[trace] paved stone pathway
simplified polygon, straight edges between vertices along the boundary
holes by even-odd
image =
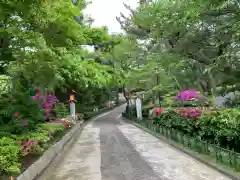
[[[106,113],[88,124],[78,138],[76,142],[66,155],[62,162],[58,166],[53,173],[51,180],[230,180],[230,179],[210,168],[190,157],[174,149],[160,140],[130,124],[123,121],[119,115],[123,110],[123,106],[122,106],[109,113]]]

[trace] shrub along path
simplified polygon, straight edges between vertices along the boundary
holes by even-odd
[[[197,180],[230,180],[228,178],[185,154],[174,149],[160,140],[130,124],[123,121],[119,115],[123,110],[123,105],[107,114],[96,119],[88,124],[78,138],[73,146],[68,152],[63,160],[53,172],[52,176],[48,179],[55,180],[90,180],[88,179],[95,180],[184,180],[188,179]]]

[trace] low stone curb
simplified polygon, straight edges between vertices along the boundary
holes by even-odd
[[[228,177],[233,180],[240,180],[240,177],[233,176],[233,175],[215,166],[200,158],[194,155],[194,154],[187,151],[182,148],[180,148],[172,143],[163,138],[161,135],[158,135],[153,132],[149,129],[143,126],[128,119],[122,116],[121,116],[123,120],[124,120],[130,123],[131,124],[132,124],[146,132],[163,141],[171,146],[177,150],[178,150],[188,155],[202,163],[208,166],[222,174]]]

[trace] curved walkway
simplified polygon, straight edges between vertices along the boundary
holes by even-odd
[[[230,179],[188,156],[172,148],[168,145],[160,140],[130,124],[122,120],[120,114],[123,110],[123,106],[114,110],[99,117],[95,120],[91,122],[86,126],[74,145],[65,156],[63,160],[58,166],[53,173],[51,180],[228,180]]]

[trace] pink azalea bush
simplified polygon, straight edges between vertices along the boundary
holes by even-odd
[[[200,96],[200,94],[195,91],[197,90],[184,90],[180,92],[179,92],[175,98],[177,101],[192,101],[198,99]]]
[[[163,110],[165,109],[158,107],[154,109],[156,117],[157,116],[158,116],[165,111]]]
[[[198,108],[186,107],[188,108],[183,108],[179,109],[177,113],[182,117],[189,118],[196,118],[200,116],[201,116],[202,113],[201,110],[197,109]]]
[[[185,102],[189,102],[197,100],[199,100],[199,99],[201,95],[195,90],[184,90],[180,92],[175,96],[176,101]],[[187,107],[185,108],[181,108],[176,112],[182,117],[191,118],[195,118],[199,117],[202,113],[200,109],[191,107]],[[191,106],[194,104],[189,105]]]
[[[51,116],[51,112],[53,107],[58,101],[55,95],[53,94],[49,94],[47,95],[42,97],[42,101],[41,106],[43,108],[44,112],[44,118],[45,120],[49,118]],[[41,99],[41,94],[39,91],[34,97],[33,95],[33,99],[35,102],[39,102]]]
[[[55,103],[56,104],[58,101],[55,95],[51,94],[50,94],[46,96],[45,97],[43,101],[42,106],[42,107],[45,111],[45,115],[44,118],[46,119],[50,117],[52,109]]]
[[[12,101],[13,97],[11,95],[9,99],[6,100],[10,100],[11,106],[11,111],[6,111],[2,110],[2,112],[0,111],[3,115],[3,116],[6,114],[8,121],[4,122],[5,124],[9,124],[7,131],[16,134],[20,134],[24,131],[35,129],[36,125],[36,124],[44,122],[44,120],[48,119],[51,115],[52,109],[53,107],[58,101],[55,95],[53,94],[49,94],[45,96],[41,95],[41,93],[37,91],[36,95],[31,98],[27,98],[28,94],[27,93],[17,94],[13,96],[17,99],[16,101]]]

